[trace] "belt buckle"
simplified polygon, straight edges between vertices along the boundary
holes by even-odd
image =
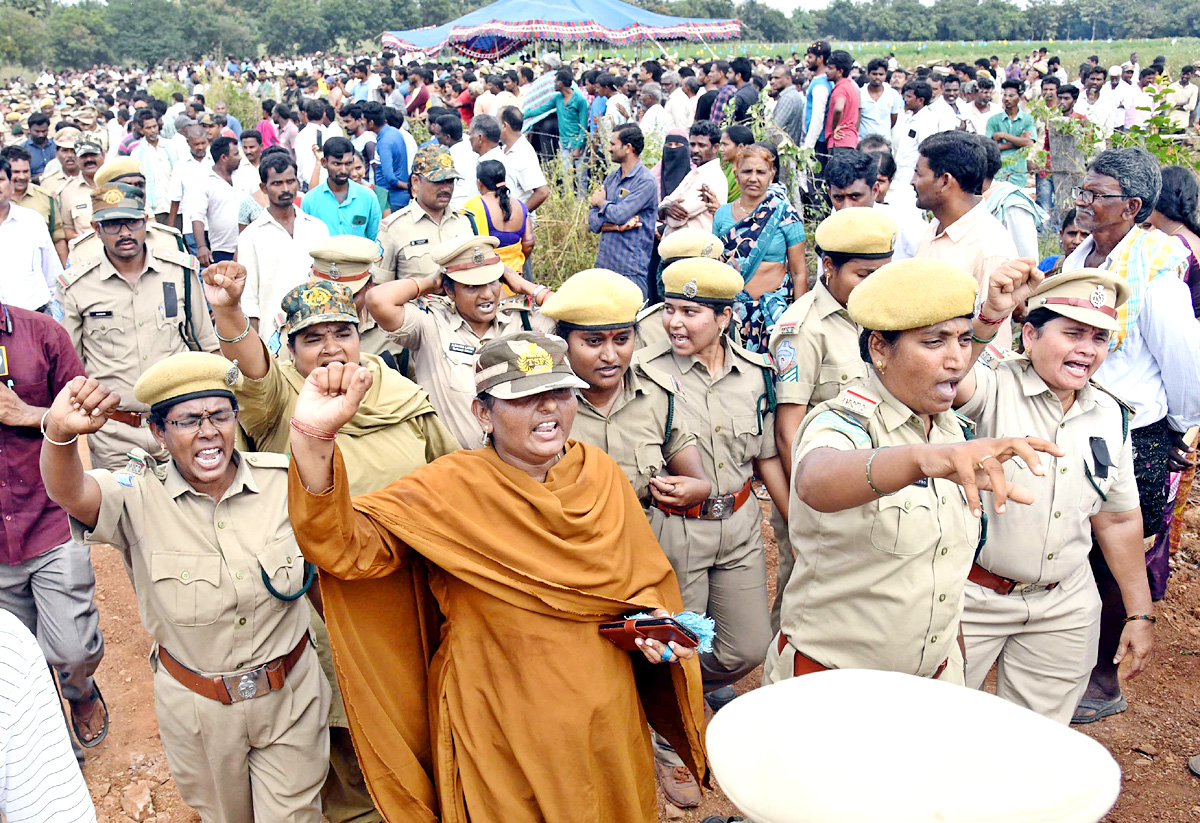
[[[711,499],[711,503],[708,513],[711,519],[722,520],[728,519],[733,514],[734,502],[734,495],[723,495]]]
[[[1039,584],[1025,584],[1015,588],[1014,593],[1025,595],[1039,591],[1045,588],[1045,587]]]
[[[258,697],[269,692],[271,688],[267,675],[267,666],[265,665],[241,674],[221,676],[233,704]]]

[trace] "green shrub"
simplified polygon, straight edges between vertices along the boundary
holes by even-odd
[[[599,244],[599,236],[588,231],[588,203],[586,198],[578,198],[561,159],[556,158],[552,163],[543,165],[551,193],[536,213],[536,245],[532,258],[533,280],[556,288],[568,277],[582,270],[594,267]],[[564,187],[564,176],[568,178]]]

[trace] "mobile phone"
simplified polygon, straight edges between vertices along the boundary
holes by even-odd
[[[641,618],[603,623],[599,628],[601,635],[612,642],[620,649],[627,651],[639,650],[636,641],[637,637],[652,639],[664,643],[674,642],[686,648],[696,648],[700,642],[697,636],[673,618]]]
[[[164,300],[163,302],[164,316],[168,318],[173,318],[177,316],[178,312],[178,299],[176,286],[174,282],[163,282],[163,292]]]

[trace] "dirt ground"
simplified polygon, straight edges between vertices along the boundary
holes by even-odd
[[[1155,657],[1150,671],[1124,687],[1130,708],[1125,714],[1080,728],[1112,750],[1124,773],[1122,796],[1105,823],[1135,823],[1200,821],[1200,782],[1188,773],[1185,761],[1200,750],[1200,708],[1197,685],[1200,680],[1200,505],[1194,494],[1183,551],[1174,559],[1174,571],[1165,603],[1159,604]],[[118,554],[106,546],[93,551],[102,628],[107,650],[97,675],[112,717],[110,733],[101,745],[89,751],[84,771],[101,823],[131,823],[130,810],[143,820],[178,823],[200,820],[180,798],[169,775],[157,733],[150,673],[147,660],[151,642],[140,624],[136,600]],[[700,808],[686,812],[661,805],[661,819],[697,823],[709,815],[738,813],[719,791],[708,794]],[[773,597],[776,548],[769,524],[764,523],[768,549],[769,576]],[[152,796],[152,808],[139,809],[135,797],[149,786]],[[740,683],[739,693],[753,688],[762,680],[757,670]]]

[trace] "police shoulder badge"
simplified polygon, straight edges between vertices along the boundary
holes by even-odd
[[[553,370],[553,359],[548,351],[536,343],[525,341],[518,341],[511,344],[512,349],[518,356],[517,367],[524,375],[537,375],[549,373]]]
[[[698,281],[693,277],[683,288],[683,293],[686,298],[690,299],[695,297],[698,293]]]

